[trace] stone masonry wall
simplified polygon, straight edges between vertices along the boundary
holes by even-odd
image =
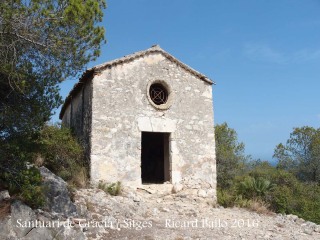
[[[88,80],[84,85],[79,93],[76,96],[75,95],[65,111],[62,120],[62,124],[72,129],[84,147],[86,156],[88,161],[90,160],[91,139],[91,123],[92,117],[91,113],[92,107],[92,80]]]
[[[141,186],[141,131],[160,132],[170,132],[170,154],[172,183],[182,183],[190,189],[206,189],[206,195],[216,196],[216,170],[212,94],[212,86],[196,77],[165,57],[160,53],[150,53],[127,63],[116,65],[109,69],[104,70],[100,75],[96,75],[93,80],[92,117],[91,181],[96,184],[100,180],[111,182],[121,181],[123,185],[134,186]],[[150,103],[147,97],[147,84],[156,80],[163,80],[169,85],[173,95],[172,104],[168,110],[157,110]]]

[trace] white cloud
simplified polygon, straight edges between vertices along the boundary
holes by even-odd
[[[252,43],[248,44],[245,44],[244,49],[244,54],[251,59],[257,61],[264,61],[276,63],[281,64],[279,63],[284,63],[287,61],[285,56],[280,52],[274,49],[269,46],[264,44],[259,44]]]
[[[320,59],[320,49],[303,49],[294,53],[293,57],[293,61],[298,62],[303,62],[315,60]]]
[[[290,53],[285,53],[277,50],[270,46],[266,44],[252,43],[248,43],[244,45],[243,51],[245,55],[249,58],[254,61],[258,61],[269,62],[279,64],[296,63],[300,63],[318,60],[320,60],[320,49],[302,49],[296,50]]]

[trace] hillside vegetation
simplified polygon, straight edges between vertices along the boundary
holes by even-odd
[[[293,214],[305,219],[320,224],[320,129],[315,129],[310,127],[294,128],[286,144],[278,144],[275,149],[274,157],[278,159],[278,163],[275,167],[266,161],[254,160],[244,154],[244,144],[238,142],[236,131],[228,127],[226,123],[215,126],[216,139],[218,184],[218,203],[226,207],[231,207],[233,206],[244,207],[258,211],[266,211],[270,210],[278,213]]]

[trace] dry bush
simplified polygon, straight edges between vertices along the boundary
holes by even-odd
[[[238,195],[235,200],[234,205],[241,208],[245,208],[258,213],[263,214],[268,214],[268,215],[273,213],[274,212],[270,211],[270,204],[266,202],[259,198],[247,199],[242,197],[242,195]]]
[[[256,212],[260,214],[265,214],[269,215],[273,214],[273,212],[269,210],[270,206],[271,205],[267,203],[262,200],[258,199],[253,199],[249,201],[247,207],[245,207],[252,211]]]
[[[79,167],[77,174],[74,174],[71,180],[71,184],[72,183],[76,186],[82,188],[86,188],[84,187],[88,186],[89,180],[87,172],[88,172],[86,168],[84,167]]]

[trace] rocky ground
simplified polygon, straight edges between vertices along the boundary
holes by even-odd
[[[182,192],[175,194],[169,194],[153,192],[141,189],[134,192],[124,192],[122,196],[110,196],[98,189],[83,189],[76,192],[76,203],[83,217],[83,225],[84,235],[90,239],[173,239],[177,240],[188,239],[302,239],[320,239],[320,226],[310,222],[307,222],[293,215],[259,214],[244,209],[234,208],[213,207],[211,203],[203,199],[199,198],[190,197]]]
[[[19,201],[11,199],[7,192],[0,192],[0,239],[30,239],[34,240],[69,239],[144,239],[148,240],[157,239],[175,240],[190,239],[297,239],[320,239],[320,225],[305,221],[293,215],[261,214],[244,209],[234,208],[224,208],[214,205],[207,199],[200,197],[196,197],[186,190],[180,190],[175,194],[171,194],[172,186],[168,184],[154,186],[146,186],[142,189],[134,189],[124,188],[119,196],[112,196],[97,188],[77,190],[74,194],[74,204],[70,200],[67,193],[66,185],[61,179],[52,174],[46,169],[41,169],[41,173],[49,187],[46,211],[40,210],[33,210]]]

